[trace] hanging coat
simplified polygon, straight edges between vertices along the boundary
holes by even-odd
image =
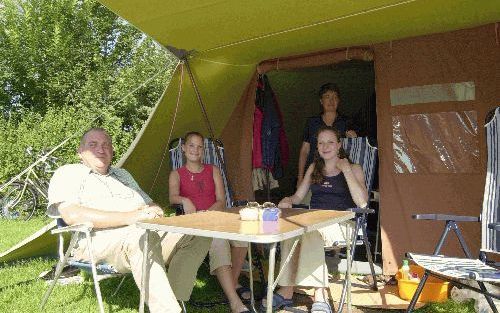
[[[277,179],[283,177],[283,168],[288,163],[289,155],[288,144],[284,130],[282,115],[275,95],[272,90],[266,75],[261,75],[259,79],[256,92],[256,110],[254,114],[254,148],[253,163],[254,167],[260,167],[271,170],[274,178]],[[260,140],[261,156],[258,153],[258,143]]]

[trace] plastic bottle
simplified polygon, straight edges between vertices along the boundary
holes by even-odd
[[[402,269],[401,267],[401,271],[402,277],[401,275],[402,280],[409,280],[410,278],[410,273],[409,275],[410,269],[407,258],[406,260],[405,258],[403,261]]]

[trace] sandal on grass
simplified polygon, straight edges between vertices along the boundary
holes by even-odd
[[[281,295],[277,293],[274,293],[273,295],[272,304],[272,308],[273,312],[281,309],[285,307],[293,305],[293,300],[291,299],[286,299]],[[261,310],[265,312],[267,307],[262,302],[261,305]]]
[[[318,313],[332,313],[332,310],[330,304],[326,302],[320,301],[318,301],[313,303],[311,309],[311,313],[317,312]]]

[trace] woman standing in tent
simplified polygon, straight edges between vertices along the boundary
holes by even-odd
[[[367,190],[365,186],[363,169],[358,164],[350,164],[342,148],[339,131],[332,127],[325,126],[320,128],[317,134],[317,151],[313,162],[307,170],[303,180],[294,195],[282,199],[278,205],[282,208],[290,208],[294,204],[299,204],[311,188],[311,209],[326,209],[345,210],[355,207],[366,207],[368,200]],[[326,288],[323,277],[328,277],[324,251],[325,244],[330,246],[342,236],[348,235],[340,225],[336,224],[331,226],[303,235],[299,242],[300,248],[288,264],[279,283],[281,287],[273,297],[273,306],[280,307],[292,304],[293,289],[295,285],[315,287],[315,301],[311,311],[331,312],[328,300]],[[289,255],[294,240],[282,241],[282,261]]]
[[[306,170],[313,161],[314,156],[317,150],[317,139],[316,135],[319,128],[325,126],[331,126],[337,129],[342,137],[357,137],[357,133],[352,128],[348,120],[337,112],[338,106],[340,105],[341,101],[339,88],[334,83],[326,83],[321,86],[319,92],[320,103],[322,112],[319,116],[315,116],[308,118],[304,132],[302,145],[299,154],[298,168],[297,187],[301,184]]]
[[[207,210],[223,209],[225,205],[225,191],[220,170],[216,166],[202,163],[204,138],[199,132],[188,132],[183,139],[182,150],[186,160],[185,165],[171,172],[169,178],[169,201],[173,204],[182,204],[186,214]],[[231,311],[235,313],[249,312],[248,308],[244,305],[236,291],[245,289],[239,285],[238,280],[247,250],[248,243],[244,242],[232,241],[221,239],[214,239],[209,251],[210,267],[211,274],[216,275],[230,303]]]

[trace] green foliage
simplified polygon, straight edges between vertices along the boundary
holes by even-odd
[[[82,131],[91,126],[102,126],[109,131],[114,141],[116,160],[124,153],[148,116],[163,92],[177,61],[144,35],[94,0],[3,0],[0,8],[0,183],[15,175],[35,160],[25,154],[26,147],[32,147],[35,152],[51,149],[68,137],[75,135],[56,156],[64,163],[77,161],[75,151]]]
[[[0,20],[3,24],[0,33],[0,108],[5,118],[16,112],[24,112],[27,108],[43,114],[51,107],[62,108],[68,106],[83,104],[114,108],[115,114],[123,119],[125,128],[137,128],[147,115],[161,93],[170,74],[174,63],[171,58],[149,39],[95,1],[57,0],[7,0],[0,10]],[[159,71],[163,73],[116,108],[114,104],[136,86]]]
[[[0,126],[0,138],[4,138],[0,147],[0,178],[4,181],[16,174],[36,160],[36,155],[31,156],[26,154],[26,147],[32,147],[34,152],[39,152],[56,146],[68,137],[73,137],[63,147],[54,153],[61,164],[78,162],[76,151],[83,131],[91,126],[101,126],[108,130],[115,144],[115,158],[121,156],[126,150],[133,139],[133,132],[122,131],[122,119],[108,112],[89,106],[79,108],[69,107],[64,110],[49,108],[44,115],[31,111],[26,111],[18,123],[14,123],[10,120]]]

